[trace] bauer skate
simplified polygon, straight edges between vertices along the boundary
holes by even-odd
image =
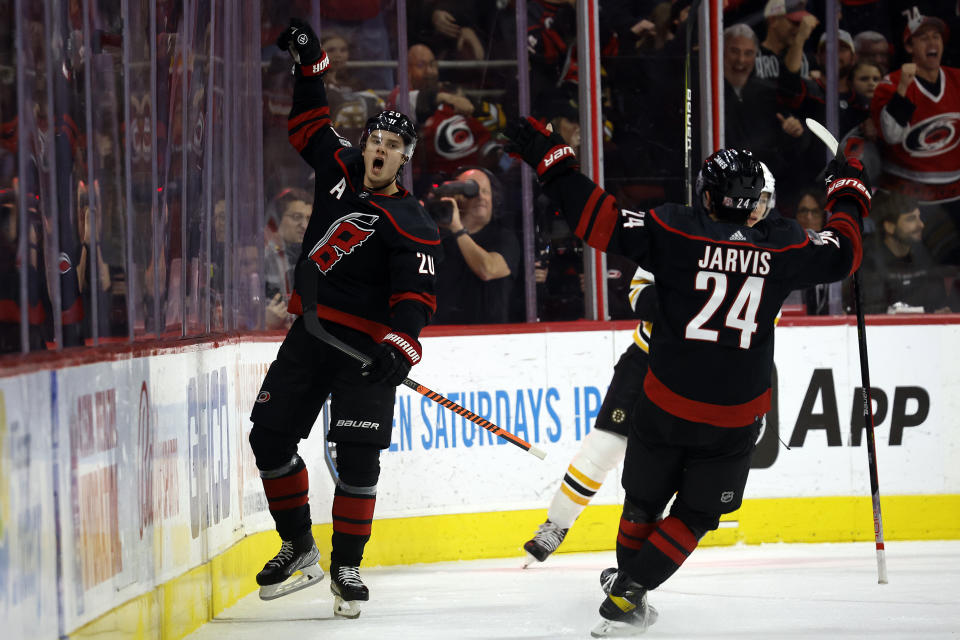
[[[281,549],[274,558],[267,562],[262,571],[257,574],[256,581],[260,585],[259,596],[262,600],[272,600],[320,582],[325,575],[318,563],[320,555],[311,532],[307,533],[294,541],[282,541]]]
[[[591,631],[591,636],[596,638],[617,637],[629,637],[639,635],[645,632],[647,628],[655,622],[658,616],[656,609],[648,605],[646,589],[622,572],[611,574],[608,568],[601,573],[601,587],[608,593],[599,610],[602,619]],[[611,580],[610,575],[616,576]]]
[[[560,527],[548,519],[542,524],[539,527],[533,538],[524,544],[523,548],[527,555],[523,563],[524,569],[535,561],[542,562],[546,560],[558,547],[564,539],[569,529]]]
[[[335,616],[354,619],[361,614],[361,602],[369,600],[369,591],[362,581],[359,574],[359,568],[355,566],[342,566],[335,564],[331,564],[330,571],[331,576],[330,587],[331,591],[335,597],[334,602],[334,612]]]

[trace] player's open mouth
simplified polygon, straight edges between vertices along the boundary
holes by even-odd
[[[378,157],[373,160],[373,169],[378,170],[382,168],[384,163],[383,159]]]

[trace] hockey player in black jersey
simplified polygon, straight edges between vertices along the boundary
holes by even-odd
[[[261,599],[272,599],[319,582],[323,575],[311,530],[307,470],[297,451],[298,442],[309,434],[326,399],[331,397],[331,418],[328,439],[336,444],[337,481],[332,508],[331,589],[335,597],[334,614],[354,618],[370,594],[358,575],[364,548],[370,537],[380,469],[379,452],[390,445],[396,387],[422,357],[418,336],[436,309],[434,269],[440,241],[437,226],[412,195],[398,184],[399,173],[415,152],[416,132],[410,120],[399,112],[385,111],[367,121],[358,149],[337,134],[331,124],[322,76],[330,63],[316,35],[305,22],[293,19],[276,44],[295,59],[293,104],[288,121],[289,141],[316,172],[313,212],[307,227],[288,312],[299,315],[316,304],[316,313],[328,333],[371,356],[372,364],[362,368],[353,360],[306,332],[302,316],[295,320],[265,378],[251,414],[253,425],[249,440],[282,544],[279,552],[257,576]]]
[[[751,228],[745,224],[758,203],[763,183],[761,168],[748,151],[721,150],[707,158],[698,176],[694,208],[668,203],[645,212],[619,209],[612,197],[579,172],[573,150],[560,138],[531,119],[513,123],[507,130],[508,148],[534,167],[546,193],[557,202],[575,233],[596,249],[627,256],[655,275],[658,304],[643,391],[629,432],[622,481],[626,496],[617,539],[618,571],[608,570],[601,578],[606,597],[600,608],[601,620],[591,633],[597,638],[641,632],[656,619],[646,594],[660,585],[676,571],[707,532],[716,529],[721,515],[739,509],[761,419],[770,406],[774,319],[790,290],[845,278],[859,267],[862,254],[859,219],[869,212],[870,192],[855,161],[834,160],[827,170],[827,209],[832,215],[821,233],[803,230],[794,221],[781,218],[761,221]],[[673,493],[678,494],[667,518],[662,513]]]

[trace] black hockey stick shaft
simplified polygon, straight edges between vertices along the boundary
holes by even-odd
[[[867,433],[868,457],[878,571],[878,583],[884,584],[888,583],[885,556],[885,550],[880,499],[874,427],[865,324],[859,268],[854,274],[854,301],[857,320],[858,342],[862,383],[863,416],[865,429]],[[831,151],[839,159],[843,159],[843,152],[834,136],[821,124],[807,117],[806,122],[808,127]]]
[[[868,459],[878,572],[878,584],[888,584],[885,554],[884,537],[880,499],[873,410],[871,390],[864,314],[860,270],[858,269],[853,276],[854,293],[856,310],[859,351],[862,385],[863,418],[867,439]]]
[[[366,366],[373,361],[368,355],[343,342],[328,332],[319,321],[317,314],[317,304],[315,298],[317,269],[307,261],[303,261],[297,266],[298,283],[302,285],[301,295],[305,327],[308,333]],[[452,401],[440,394],[409,378],[404,378],[402,384],[476,424],[504,440],[513,444],[541,459],[545,459],[546,453],[532,444]]]
[[[693,206],[692,138],[692,98],[691,75],[692,37],[693,26],[697,16],[700,0],[694,0],[690,6],[685,25],[684,93],[683,98],[684,133],[684,167],[685,189],[685,202],[687,206]]]

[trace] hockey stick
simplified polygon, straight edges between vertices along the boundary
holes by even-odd
[[[316,287],[318,274],[316,268],[305,260],[297,266],[297,283],[303,283],[303,288],[297,287],[301,294],[304,323],[308,333],[365,365],[369,365],[373,360],[368,355],[343,342],[324,329],[317,316]],[[541,459],[545,459],[546,453],[542,450],[434,391],[406,377],[402,384],[474,423],[505,440]]]
[[[860,274],[859,268],[853,275],[855,305],[857,321],[858,339],[862,385],[863,417],[867,435],[868,455],[878,572],[878,584],[888,584],[880,500],[872,402],[868,360],[863,302]],[[841,157],[842,152],[836,139],[822,124],[808,117],[805,121],[808,127],[830,150],[837,157]]]
[[[692,206],[693,196],[692,192],[693,186],[692,164],[691,160],[692,150],[692,90],[690,84],[691,53],[693,24],[696,18],[700,0],[694,0],[690,6],[686,21],[685,30],[684,92],[683,98],[684,112],[684,163],[685,191],[685,202],[686,206]]]

